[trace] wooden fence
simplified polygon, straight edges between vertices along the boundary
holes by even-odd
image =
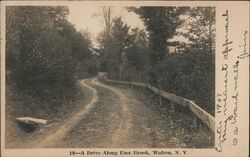
[[[193,114],[193,123],[197,128],[197,118],[198,118],[205,124],[214,132],[215,130],[215,122],[214,117],[200,107],[192,101],[182,97],[175,95],[176,94],[166,92],[155,87],[149,84],[147,84],[136,82],[118,81],[115,80],[105,79],[106,82],[122,84],[128,85],[132,85],[134,86],[147,88],[149,89],[156,94],[160,95],[162,97],[171,101],[171,108],[173,109],[175,104],[181,105],[184,107],[188,107]]]

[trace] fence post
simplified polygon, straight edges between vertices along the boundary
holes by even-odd
[[[159,98],[160,106],[162,106],[162,97],[160,95]]]
[[[195,114],[192,114],[192,118],[193,124],[194,129],[197,130],[197,128],[198,124],[197,126],[198,120]]]
[[[171,111],[174,111],[175,107],[173,102],[171,101],[170,103],[171,107]]]

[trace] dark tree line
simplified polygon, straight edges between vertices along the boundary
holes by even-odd
[[[115,19],[108,33],[104,31],[99,37],[101,62],[99,66],[101,71],[107,71],[112,79],[116,79],[132,81],[148,82],[162,89],[193,100],[212,113],[214,113],[214,107],[215,65],[214,61],[215,47],[215,9],[211,7],[140,7],[138,8],[128,8],[128,10],[138,14],[145,26],[146,30],[132,29],[123,22],[121,17]],[[190,42],[170,42],[175,35],[181,36]],[[173,46],[179,50],[174,53],[169,53],[169,46]]]
[[[131,81],[146,82],[158,87],[166,91],[172,92],[195,101],[203,107],[213,113],[214,107],[215,65],[214,61],[215,47],[215,9],[211,7],[150,7],[128,8],[128,10],[138,14],[145,26],[145,30],[137,28],[131,28],[121,19],[123,17],[112,15],[112,7],[102,7],[102,12],[105,23],[105,30],[98,35],[99,49],[93,49],[89,34],[87,32],[77,31],[72,24],[67,21],[67,16],[69,13],[68,7],[10,7],[9,5],[6,9],[6,59],[7,81],[12,83],[17,89],[27,89],[38,95],[47,94],[56,89],[61,92],[64,87],[71,87],[77,78],[88,77],[95,74],[97,70],[108,72],[111,79],[115,79]],[[175,35],[181,36],[190,42],[170,42]],[[178,50],[174,53],[170,53],[169,46],[173,46]],[[94,52],[99,55],[93,55]]]
[[[69,87],[73,85],[76,78],[85,71],[86,78],[90,74],[95,74],[95,63],[93,58],[91,41],[87,33],[77,31],[72,24],[67,21],[67,16],[69,13],[68,7],[46,7],[42,6],[36,7],[26,6],[10,7],[10,6],[6,8],[6,59],[7,81],[11,81],[18,89],[28,89],[34,94],[44,94],[49,91],[53,91],[55,89],[63,89],[63,87]]]
[[[120,79],[131,80],[135,79],[139,80],[143,79],[143,75],[137,74],[140,73],[144,73],[147,69],[148,62],[147,51],[148,51],[147,46],[148,43],[147,36],[144,30],[141,30],[138,28],[131,29],[128,25],[123,22],[121,17],[117,17],[114,21],[109,33],[105,31],[100,34],[98,38],[100,45],[100,61],[99,70],[108,72],[110,77],[114,79]],[[130,75],[133,73],[137,73],[136,75]]]

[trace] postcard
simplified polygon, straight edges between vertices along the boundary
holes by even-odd
[[[110,157],[114,156],[131,157],[199,157],[224,157],[249,156],[249,14],[249,1],[243,1],[1,1],[1,157]]]

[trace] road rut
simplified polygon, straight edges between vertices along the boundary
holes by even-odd
[[[57,124],[52,123],[42,128],[29,136],[22,138],[24,142],[13,143],[12,147],[15,146],[19,148],[29,148],[33,147],[38,148],[188,148],[205,148],[214,147],[213,138],[209,129],[203,129],[195,131],[190,128],[192,124],[192,117],[186,113],[178,112],[172,112],[169,108],[169,104],[165,103],[163,106],[159,105],[157,97],[148,91],[135,89],[119,86],[106,84],[98,82],[96,78],[91,78],[89,79],[81,80],[80,85],[85,96],[81,103],[76,110],[65,113],[65,119],[57,122]]]
[[[68,134],[68,132],[78,125],[81,119],[83,119],[90,111],[94,106],[98,100],[97,92],[96,89],[90,86],[85,83],[86,80],[81,80],[83,81],[80,81],[81,86],[83,86],[90,90],[93,94],[93,96],[91,100],[83,109],[78,109],[81,110],[77,113],[76,113],[62,125],[58,128],[56,132],[53,133],[47,137],[42,141],[34,146],[37,147],[52,147],[57,145],[57,143],[60,143],[63,138]]]

